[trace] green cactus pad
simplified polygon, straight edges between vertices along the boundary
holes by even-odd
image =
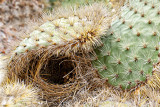
[[[94,67],[98,70],[98,72],[102,78],[105,78],[108,82],[109,84],[115,87],[124,89],[129,90],[133,88],[138,86],[146,81],[148,76],[151,76],[154,69],[153,65],[158,62],[159,47],[160,25],[160,1],[158,0],[153,1],[151,0],[134,0],[129,2],[122,8],[122,10],[121,17],[117,18],[117,20],[112,23],[111,26],[111,32],[107,34],[107,37],[102,39],[104,44],[100,49],[96,49],[97,58],[93,62]]]
[[[66,41],[70,41],[74,39],[72,38],[78,38],[78,34],[76,34],[75,28],[79,26],[83,26],[77,21],[79,21],[78,17],[68,17],[70,18],[68,19],[65,19],[63,18],[52,21],[48,21],[40,26],[39,28],[35,30],[31,33],[30,32],[29,37],[24,39],[16,49],[15,52],[18,53],[23,53],[27,50],[28,51],[32,49],[35,49],[41,47],[45,47],[51,45],[63,43]],[[69,20],[72,21],[73,21],[73,26],[71,26]],[[73,27],[74,25],[74,28],[73,30]]]
[[[15,49],[14,53],[16,54],[25,53],[31,50],[37,50],[43,48],[41,47],[55,46],[59,46],[59,52],[56,53],[58,53],[64,50],[65,48],[66,52],[65,51],[66,55],[68,55],[71,51],[77,53],[75,52],[83,50],[85,51],[89,51],[93,50],[93,47],[98,46],[102,43],[101,42],[100,38],[105,32],[108,28],[109,27],[105,25],[109,23],[110,23],[113,18],[113,16],[117,16],[117,11],[110,13],[108,13],[114,9],[110,8],[106,8],[108,7],[103,4],[99,3],[95,3],[90,6],[82,6],[79,8],[69,8],[65,9],[61,8],[57,10],[54,14],[44,15],[42,22],[39,27],[39,24],[36,29],[32,29],[32,32],[27,35],[29,36],[22,41],[21,41],[20,45]]]

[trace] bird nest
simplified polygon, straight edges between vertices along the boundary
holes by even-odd
[[[53,47],[51,46],[47,48],[41,48],[37,50],[32,50],[20,55],[15,54],[15,55],[11,60],[9,63],[8,67],[9,73],[9,78],[15,80],[19,79],[23,80],[27,84],[34,83],[41,91],[40,90],[40,95],[49,102],[58,102],[65,98],[65,99],[72,98],[75,93],[79,90],[85,87],[93,86],[93,85],[97,84],[95,81],[97,76],[96,72],[94,72],[89,68],[91,68],[91,64],[84,54],[80,51],[79,54],[71,54],[70,56],[58,55],[56,53],[58,49],[58,48]]]

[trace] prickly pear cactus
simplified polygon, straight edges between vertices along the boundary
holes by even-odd
[[[25,38],[16,49],[15,51],[17,54],[20,53],[24,53],[26,51],[33,50],[31,49],[36,49],[40,47],[45,47],[50,45],[54,45],[61,44],[65,43],[65,42],[74,40],[75,38],[77,39],[81,37],[80,30],[81,29],[82,31],[82,22],[80,22],[81,20],[77,17],[76,17],[72,16],[74,17],[70,17],[67,19],[61,18],[56,20],[50,21],[48,21],[40,26],[39,28],[35,30],[30,34],[29,34],[28,38]],[[89,26],[89,22],[84,21],[84,26],[88,24]]]
[[[160,25],[160,1],[158,0],[132,0],[127,3],[122,9],[121,17],[115,21],[111,24],[111,31],[106,38],[103,39],[103,46],[99,49],[96,50],[97,56],[96,60],[92,62],[94,66],[98,71],[98,72],[102,78],[105,78],[109,84],[115,87],[124,89],[129,90],[138,86],[143,83],[147,80],[148,76],[151,76],[154,70],[154,66],[158,61],[158,56],[160,56],[159,51],[159,47]]]
[[[91,6],[82,6],[83,8],[76,9],[72,9],[70,8],[66,10],[62,9],[56,12],[55,15],[49,14],[51,15],[44,15],[43,23],[30,33],[27,38],[25,38],[15,50],[15,54],[24,53],[34,49],[39,49],[43,47],[61,45],[60,49],[56,52],[59,53],[61,52],[65,49],[66,51],[62,53],[64,53],[69,55],[69,52],[71,52],[71,48],[73,52],[76,52],[80,50],[90,51],[92,48],[92,46],[97,46],[102,43],[100,41],[100,36],[104,34],[104,33],[108,27],[109,26],[105,26],[105,24],[109,23],[112,18],[113,14],[111,13],[104,13],[108,10],[112,10],[111,9],[107,9],[103,4],[96,4],[96,3]],[[98,9],[96,8],[101,7]]]

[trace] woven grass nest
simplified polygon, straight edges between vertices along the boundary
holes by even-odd
[[[31,51],[26,54],[19,56],[15,57],[10,63],[8,67],[9,69],[10,67],[9,71],[20,71],[18,72],[11,72],[9,73],[9,77],[16,80],[19,79],[24,80],[26,84],[34,83],[37,86],[41,89],[40,94],[41,95],[42,95],[44,99],[51,100],[52,102],[56,101],[56,102],[61,100],[64,98],[68,99],[72,97],[78,90],[88,86],[88,89],[92,82],[92,86],[98,84],[92,79],[97,77],[97,76],[96,72],[90,71],[88,71],[90,65],[88,61],[80,56],[81,55],[71,55],[71,57],[62,56],[56,57],[53,51],[56,48],[48,47],[48,48],[44,48],[39,50],[35,50]],[[87,63],[88,67],[86,65]]]

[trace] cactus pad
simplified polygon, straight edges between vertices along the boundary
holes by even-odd
[[[52,14],[48,15],[44,15],[43,19],[44,17],[43,23],[30,33],[27,38],[25,38],[15,50],[14,52],[17,54],[22,53],[29,52],[27,51],[39,49],[43,47],[52,46],[60,46],[59,51],[58,49],[57,53],[64,53],[68,56],[70,51],[77,53],[76,52],[81,50],[88,51],[92,50],[92,47],[101,45],[100,36],[103,35],[108,26],[104,26],[108,23],[109,23],[112,18],[114,12],[112,13],[104,13],[108,10],[112,10],[111,9],[107,9],[104,5],[100,4],[94,4],[91,6],[85,7],[78,9],[69,9],[67,10],[63,9],[59,11],[57,11],[53,16]],[[65,49],[67,51],[63,52],[61,52]],[[96,8],[101,7],[98,9]]]
[[[110,85],[114,86],[115,87],[124,89],[129,90],[142,84],[146,81],[148,76],[152,76],[152,74],[154,70],[154,63],[155,65],[158,61],[159,51],[159,47],[160,25],[160,7],[159,9],[160,1],[158,0],[153,1],[151,0],[135,0],[128,2],[122,9],[121,17],[117,18],[117,20],[112,23],[111,26],[111,32],[106,35],[109,35],[105,38],[103,38],[103,45],[100,49],[96,49],[97,57],[95,61],[93,61],[94,66],[98,71],[101,77],[106,79]]]

